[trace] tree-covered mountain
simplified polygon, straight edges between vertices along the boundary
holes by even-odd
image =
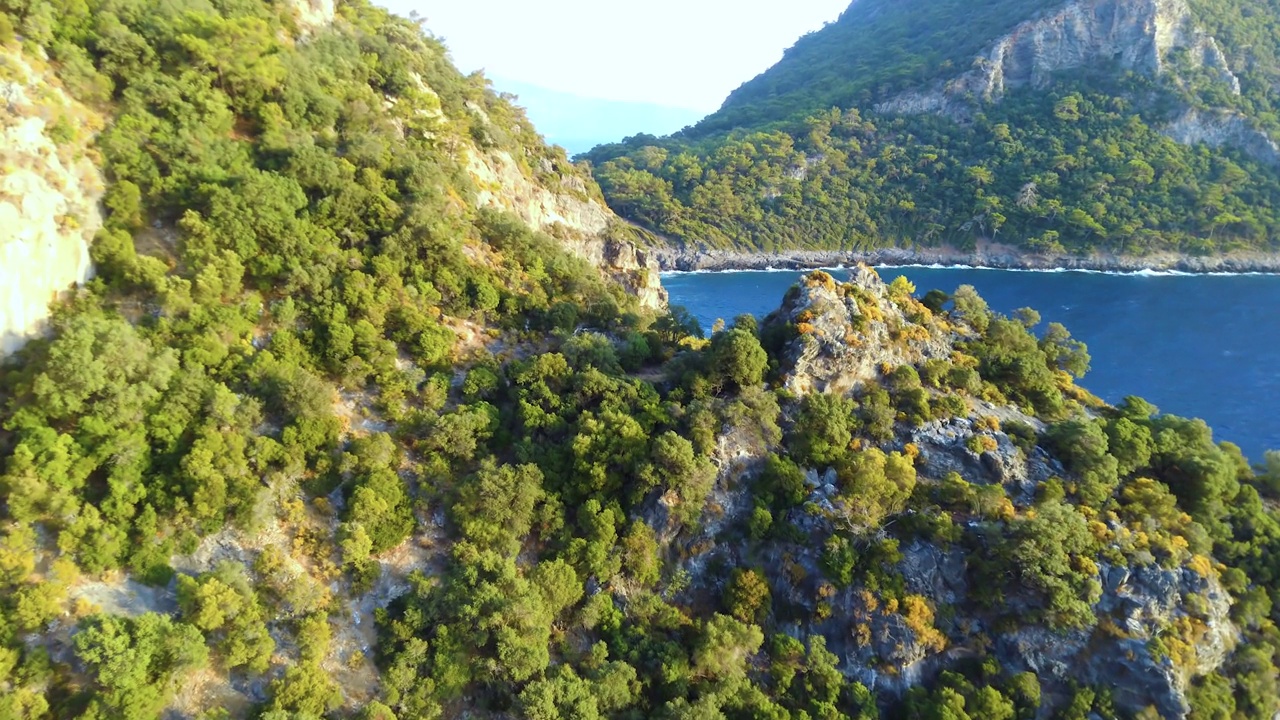
[[[860,266],[846,282],[815,272],[789,291],[769,318],[740,317],[706,336],[685,311],[666,308],[655,270],[634,245],[646,235],[607,212],[589,175],[573,166],[480,76],[459,75],[435,37],[363,0],[0,0],[0,219],[3,357],[0,361],[0,718],[363,720],[462,718],[1080,719],[1093,717],[1262,718],[1279,711],[1280,455],[1255,466],[1201,422],[1165,415],[1136,397],[1110,408],[1075,384],[1091,362],[1085,346],[1029,309],[1000,317],[970,287],[924,293]]]
[[[980,2],[858,0],[835,22],[799,40],[777,65],[733,92],[719,111],[683,133],[664,138],[640,136],[587,153],[610,204],[618,213],[691,249],[705,247],[774,251],[789,248],[949,247],[964,250],[989,240],[1026,252],[1089,254],[1275,252],[1280,231],[1280,153],[1271,135],[1279,129],[1274,88],[1280,76],[1280,12],[1263,0],[1073,0],[1066,2],[987,0]]]

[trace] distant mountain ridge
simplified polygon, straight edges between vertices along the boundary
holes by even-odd
[[[1028,253],[1141,256],[1154,252],[1213,256],[1245,250],[1275,254],[1280,233],[1276,87],[1280,80],[1280,13],[1262,0],[1075,0],[1063,3],[1009,0],[979,2],[858,0],[826,28],[801,38],[777,65],[733,91],[719,111],[678,135],[596,148],[588,155],[609,201],[619,213],[672,239],[681,247],[768,251],[792,249],[867,250],[888,247],[952,248],[964,253],[985,240],[1011,244]]]

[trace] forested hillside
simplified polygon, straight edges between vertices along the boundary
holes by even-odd
[[[1274,86],[1280,14],[1266,1],[1076,0],[1069,2],[887,2],[860,0],[829,26],[800,40],[776,66],[733,92],[721,109],[687,132],[662,139],[642,135],[586,154],[614,210],[686,247],[774,251],[790,248],[864,250],[887,247],[946,247],[966,250],[985,240],[1008,244],[1021,252],[1142,255],[1159,252],[1195,255],[1277,250],[1280,153],[1269,135],[1277,129]]]
[[[540,140],[517,108],[453,67],[438,39],[362,0],[56,0],[0,0],[0,80],[9,102],[3,128],[25,127],[57,148],[5,167],[1,208],[24,202],[8,182],[76,158],[95,166],[103,198],[101,219],[48,204],[68,238],[101,221],[89,247],[97,276],[53,303],[50,326],[0,362],[0,718],[233,718],[290,719],[579,718],[1260,718],[1280,710],[1280,609],[1280,455],[1249,460],[1200,422],[1165,415],[1137,397],[1110,408],[1074,384],[1091,362],[1086,347],[1030,309],[1000,317],[969,287],[926,293],[858,267],[845,283],[817,272],[789,291],[776,313],[703,330],[681,308],[665,308],[652,268],[630,242],[644,237],[606,212],[590,177]]]

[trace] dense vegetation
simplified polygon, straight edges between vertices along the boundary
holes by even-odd
[[[662,139],[642,135],[586,153],[614,210],[686,246],[772,251],[793,248],[860,250],[887,247],[949,247],[971,251],[980,240],[994,240],[1028,252],[1145,254],[1160,251],[1199,255],[1246,249],[1275,251],[1280,229],[1280,175],[1273,166],[1234,149],[1179,145],[1159,131],[1185,107],[1234,108],[1265,129],[1277,128],[1273,77],[1280,69],[1273,55],[1280,15],[1262,2],[1231,3],[1202,0],[1192,6],[1227,49],[1232,68],[1240,68],[1241,95],[1234,95],[1221,77],[1171,53],[1168,72],[1157,79],[1100,65],[1058,79],[1049,89],[1012,89],[999,103],[979,102],[950,116],[877,114],[874,107],[908,89],[927,90],[964,72],[982,46],[1042,4],[1037,2],[931,3],[855,2],[835,24],[800,40],[778,65],[736,91],[722,109],[689,132]]]
[[[334,26],[302,32],[289,5],[248,0],[0,0],[0,41],[34,59],[43,47],[71,91],[110,121],[95,143],[108,179],[106,226],[93,247],[100,277],[59,309],[52,331],[0,365],[0,588],[0,717],[408,718],[521,716],[535,718],[1011,718],[1113,716],[1117,688],[1107,682],[1075,686],[1002,663],[992,645],[965,634],[956,617],[980,618],[987,640],[1023,623],[1104,640],[1123,630],[1098,621],[1099,564],[1188,572],[1229,590],[1243,639],[1216,674],[1195,670],[1207,610],[1195,601],[1143,650],[1188,677],[1195,718],[1259,717],[1280,709],[1275,653],[1280,649],[1280,522],[1265,501],[1280,491],[1280,457],[1258,470],[1199,422],[1164,416],[1138,398],[1109,409],[1072,384],[1088,367],[1088,352],[1058,325],[1040,329],[1034,312],[997,317],[969,287],[916,299],[905,280],[889,288],[899,344],[933,333],[955,346],[949,358],[887,368],[849,397],[785,392],[789,352],[813,327],[741,316],[709,337],[681,310],[654,316],[551,238],[502,213],[476,210],[468,156],[504,149],[544,187],[593,192],[480,77],[459,76],[434,38],[360,0],[341,3]],[[1027,498],[974,474],[937,476],[907,437],[927,424],[954,421],[974,425],[961,451],[982,459],[1012,441],[1023,460],[1052,451],[1063,464]],[[963,637],[962,660],[905,693],[874,692],[852,675],[851,656],[887,673],[905,666],[893,644],[865,656],[888,631],[929,655]],[[915,542],[964,553],[975,594],[944,606],[912,590],[901,559]],[[809,284],[858,299],[869,323],[886,309],[819,273]],[[1000,422],[979,409],[1000,406],[1023,420]]]

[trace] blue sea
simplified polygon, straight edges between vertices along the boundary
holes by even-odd
[[[1076,271],[1040,272],[984,269],[907,267],[878,269],[886,282],[905,274],[921,295],[934,287],[950,292],[963,283],[973,285],[994,310],[1007,314],[1022,306],[1039,310],[1045,323],[1059,321],[1089,347],[1093,367],[1080,384],[1113,404],[1127,395],[1140,395],[1167,413],[1205,419],[1215,431],[1215,439],[1236,442],[1254,462],[1261,462],[1263,450],[1280,449],[1280,275],[1245,275],[1116,274]],[[670,273],[662,275],[672,303],[687,307],[709,331],[717,317],[729,321],[741,312],[763,317],[779,305],[785,292],[803,273],[790,271],[745,271],[713,273]],[[837,270],[832,275],[844,280],[844,272]]]

